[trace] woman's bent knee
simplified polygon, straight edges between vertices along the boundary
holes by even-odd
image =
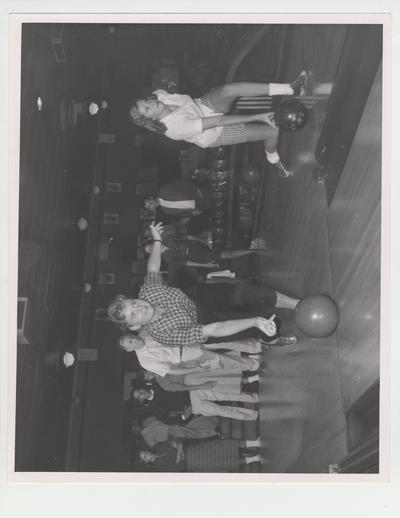
[[[232,103],[236,96],[235,91],[231,84],[226,84],[224,85],[218,86],[213,89],[209,92],[208,96],[211,102],[219,112],[225,113],[229,112]]]
[[[218,95],[222,98],[234,98],[236,91],[236,89],[234,83],[227,83],[229,84],[225,84],[214,87],[210,92],[210,94]]]

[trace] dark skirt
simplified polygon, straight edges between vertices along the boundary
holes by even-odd
[[[260,284],[254,284],[244,280],[237,283],[226,283],[206,284],[208,283],[199,284],[197,288],[197,293],[199,300],[211,308],[217,310],[227,310],[239,306],[262,306],[272,308],[276,305],[276,292],[267,286]]]
[[[186,472],[235,472],[239,471],[239,456],[240,440],[234,439],[217,439],[198,443],[185,447]]]

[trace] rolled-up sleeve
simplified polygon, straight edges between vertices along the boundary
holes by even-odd
[[[144,278],[143,287],[150,286],[166,286],[166,284],[162,277],[162,274],[158,272],[152,272],[147,274]]]
[[[153,95],[156,95],[159,100],[165,99],[168,94],[166,90],[162,89],[157,89],[152,92]]]
[[[204,325],[194,325],[189,327],[184,327],[165,332],[152,330],[152,334],[155,339],[164,345],[172,347],[179,347],[184,346],[188,347],[193,346],[197,346],[201,343],[204,343],[207,339],[207,337],[204,337]]]

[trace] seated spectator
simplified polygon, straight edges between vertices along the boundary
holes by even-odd
[[[204,417],[206,416],[194,416],[189,422],[182,424],[166,424],[154,416],[144,419],[140,433],[147,445],[152,448],[157,444],[165,441],[174,439],[183,440],[203,439],[218,436],[218,418],[214,416]]]
[[[215,439],[208,441],[196,441],[188,443],[173,441],[164,442],[155,446],[152,451],[143,450],[139,452],[140,461],[146,464],[152,464],[157,471],[164,472],[238,472],[241,465],[245,465],[262,462],[262,458],[259,452],[261,444],[259,439],[251,441],[243,441],[236,439]]]

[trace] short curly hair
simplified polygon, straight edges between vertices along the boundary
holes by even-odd
[[[164,134],[167,130],[167,126],[162,122],[158,120],[149,118],[139,113],[137,102],[143,99],[138,98],[134,98],[129,104],[129,118],[131,122],[138,126],[144,127],[150,131],[155,132],[160,134]]]
[[[109,319],[113,322],[117,324],[123,325],[127,323],[124,311],[125,307],[124,303],[128,298],[124,295],[117,295],[108,307],[108,313]]]

